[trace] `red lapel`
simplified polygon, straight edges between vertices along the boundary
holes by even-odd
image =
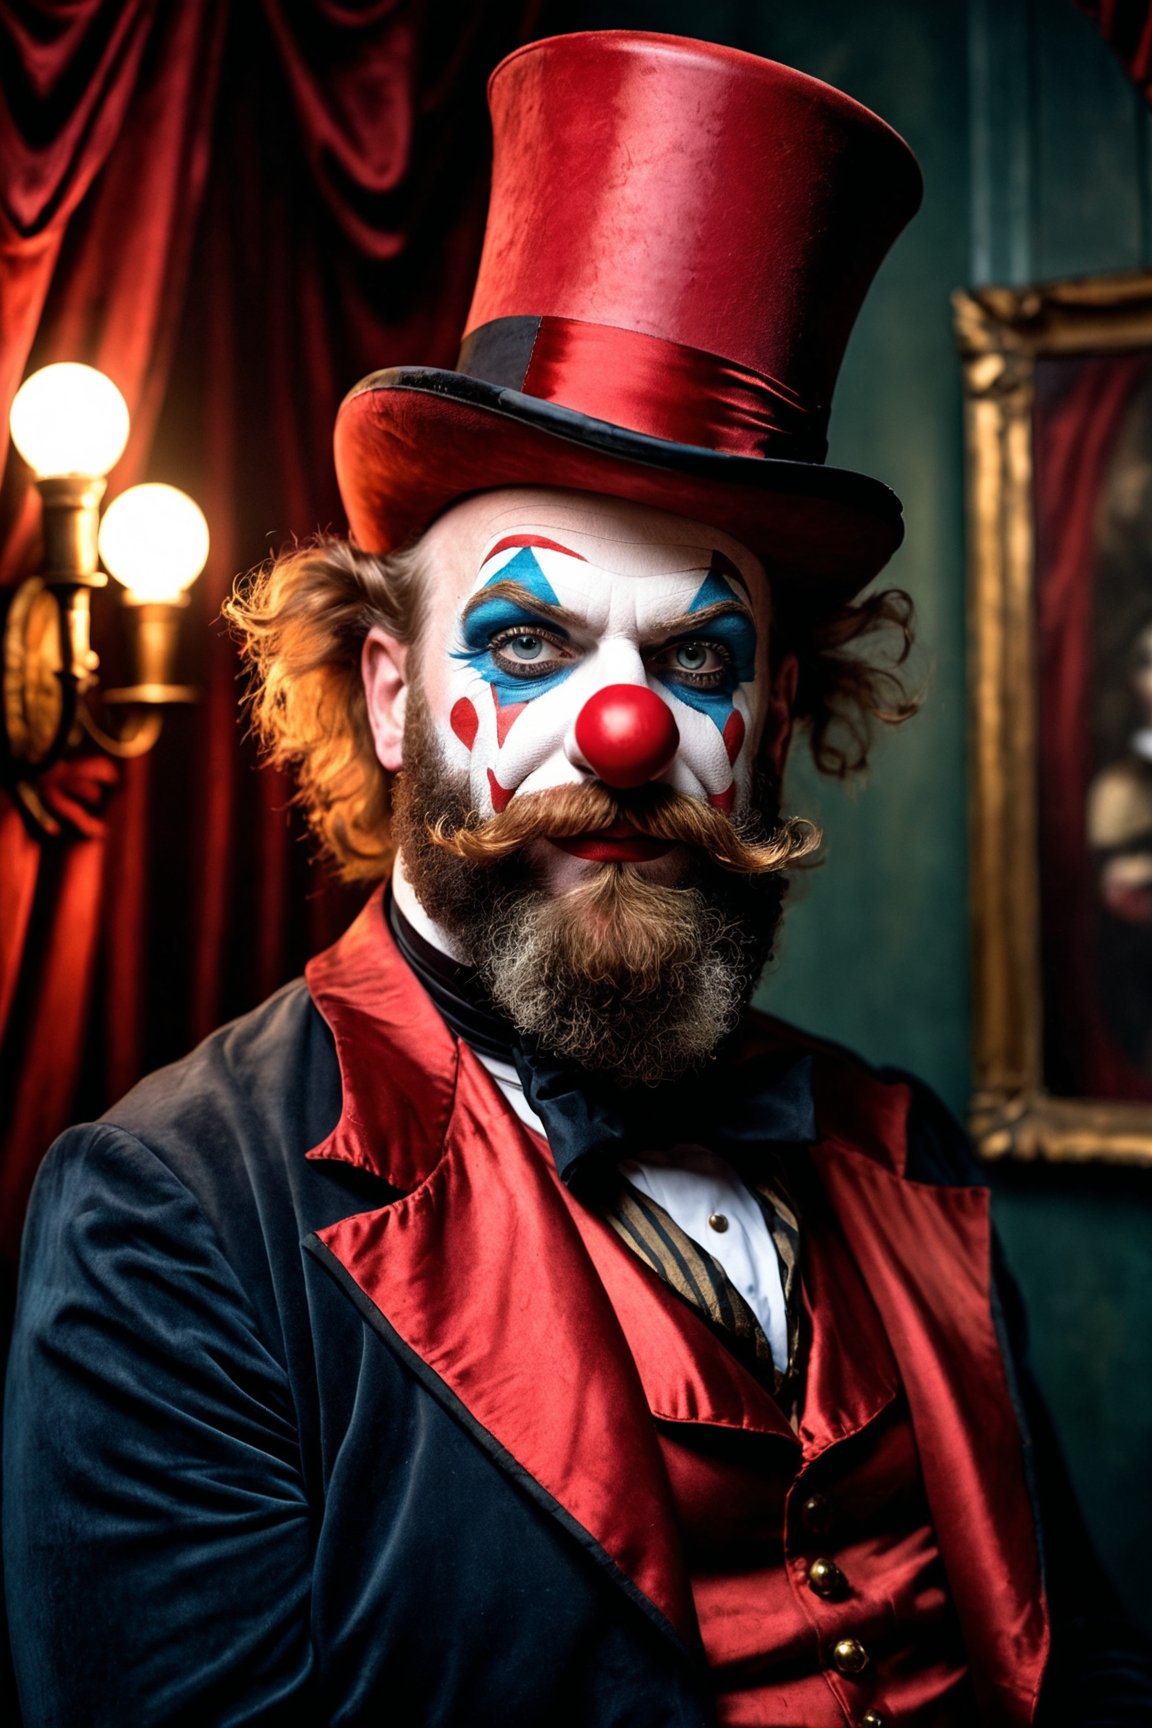
[[[828,1139],[813,1151],[821,1180],[885,1325],[908,1397],[926,1491],[987,1723],[1006,1726],[1031,1723],[1048,1652],[1049,1632],[1023,1447],[990,1306],[990,1231],[987,1189],[938,1187],[909,1181],[853,1148]]]
[[[393,946],[377,896],[342,941],[307,969],[314,1001],[335,1035],[344,1091],[342,1121],[310,1158],[341,1160],[373,1171],[406,1192],[391,1204],[344,1219],[318,1235],[390,1328],[495,1444],[494,1455],[516,1478],[527,1472],[555,1508],[581,1528],[689,1649],[698,1643],[695,1616],[656,1438],[641,1384],[613,1310],[563,1198],[551,1155],[525,1131],[467,1046],[459,1045]]]
[[[694,1613],[644,1388],[548,1155],[533,1144],[472,1054],[456,1041],[394,948],[376,896],[341,942],[307,968],[312,997],[334,1033],[345,1091],[338,1128],[309,1157],[346,1161],[385,1177],[404,1197],[325,1229],[320,1237],[389,1326],[503,1451],[514,1475],[526,1470],[566,1521],[573,1520],[688,1646],[697,1644]],[[983,1189],[940,1188],[903,1179],[905,1092],[861,1073],[846,1102],[842,1068],[822,1083],[826,1053],[776,1025],[750,1038],[746,1060],[781,1042],[817,1050],[817,1103],[825,1139],[813,1152],[823,1185],[884,1322],[908,1397],[937,1533],[989,1723],[1017,1727],[1031,1720],[1049,1642],[1022,1445],[990,1311],[988,1197]]]
[[[440,1015],[394,947],[384,915],[382,894],[375,894],[338,942],[308,963],[305,975],[314,1003],[334,1035],[343,1088],[342,1116],[333,1133],[307,1156],[349,1163],[378,1175],[404,1192],[418,1186],[440,1159],[453,1106],[457,1077],[458,1047]]]
[[[773,1397],[712,1334],[703,1319],[632,1252],[608,1224],[569,1198],[572,1214],[629,1345],[652,1416],[664,1421],[732,1428],[778,1436],[798,1452],[800,1444]]]
[[[906,1179],[908,1087],[883,1080],[858,1063],[847,1066],[842,1052],[768,1017],[754,1017],[746,1043],[746,1060],[783,1043],[815,1055],[814,1089],[821,1141],[812,1156],[847,1243],[881,1315],[908,1397],[927,1494],[987,1722],[1009,1728],[1032,1722],[1051,1639],[1024,1447],[991,1308],[991,1238],[987,1189],[946,1187]]]

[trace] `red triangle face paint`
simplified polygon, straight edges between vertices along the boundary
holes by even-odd
[[[496,686],[492,684],[491,688],[496,715],[497,745],[502,747],[510,727],[528,705],[527,701],[502,704]]]

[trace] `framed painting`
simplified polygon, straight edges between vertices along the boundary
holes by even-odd
[[[955,319],[965,378],[970,570],[969,582],[971,869],[974,940],[974,1090],[971,1125],[983,1156],[1152,1162],[1152,273],[1012,289],[992,288],[955,295]]]

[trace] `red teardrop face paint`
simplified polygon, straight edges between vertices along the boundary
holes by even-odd
[[[723,740],[730,764],[734,764],[742,749],[746,734],[746,725],[742,714],[735,706],[724,727]]]
[[[479,725],[478,715],[472,701],[466,697],[461,697],[453,705],[450,716],[450,724],[453,732],[463,744],[466,750],[471,751],[474,745]]]

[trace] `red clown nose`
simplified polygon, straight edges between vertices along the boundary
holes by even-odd
[[[575,739],[582,756],[599,779],[616,790],[633,789],[649,782],[669,764],[679,745],[679,730],[670,708],[648,686],[617,684],[600,689],[583,705],[575,724]]]

